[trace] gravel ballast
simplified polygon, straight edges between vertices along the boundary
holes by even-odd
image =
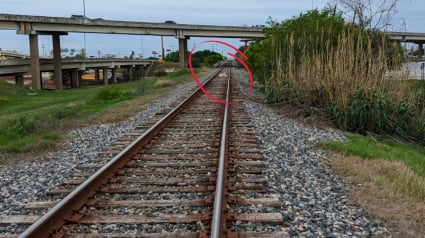
[[[342,141],[347,140],[343,132],[335,129],[319,129],[299,123],[293,120],[277,114],[270,108],[261,103],[257,103],[247,99],[244,103],[250,116],[261,146],[263,155],[267,162],[267,167],[265,174],[269,182],[269,190],[281,194],[282,214],[290,235],[298,237],[378,237],[390,235],[389,230],[383,226],[382,222],[368,219],[363,210],[348,201],[349,186],[345,181],[334,174],[326,163],[326,155],[314,145],[322,141]],[[248,84],[243,72],[237,72],[240,90],[246,93]],[[265,101],[261,94],[254,90],[252,97],[257,101]]]
[[[55,188],[60,188],[63,180],[70,178],[81,165],[89,163],[98,158],[98,153],[103,151],[120,138],[124,137],[136,127],[146,122],[157,113],[165,110],[169,110],[173,107],[175,103],[190,95],[196,87],[196,83],[193,82],[180,86],[168,95],[151,103],[141,112],[125,121],[114,123],[88,126],[70,131],[64,144],[64,150],[60,152],[52,153],[36,159],[31,162],[26,162],[18,163],[13,165],[1,166],[0,171],[0,219],[6,216],[15,215],[33,215],[31,211],[26,210],[22,207],[25,203],[37,201],[47,201],[53,198],[45,195],[46,192]],[[6,232],[12,233],[21,232],[21,228],[16,226],[0,227],[0,234]]]
[[[262,152],[267,162],[266,176],[269,182],[269,190],[281,194],[282,212],[284,219],[285,225],[289,227],[289,233],[294,236],[317,237],[364,237],[388,234],[388,230],[382,226],[381,222],[369,220],[361,209],[351,204],[348,200],[349,187],[343,180],[334,175],[325,162],[325,154],[316,148],[314,144],[320,141],[339,140],[345,140],[344,133],[333,129],[321,130],[300,124],[292,120],[275,114],[273,110],[256,103],[245,101],[246,107],[251,117],[261,144]]]
[[[288,227],[290,235],[296,237],[372,237],[389,235],[388,229],[384,227],[380,221],[368,219],[363,210],[348,201],[349,186],[342,179],[332,173],[326,162],[325,154],[314,146],[318,141],[345,140],[344,132],[332,129],[319,129],[301,124],[293,120],[278,115],[270,108],[260,103],[247,100],[243,102],[252,120],[267,166],[265,173],[270,193],[279,193],[282,207],[281,212],[284,218],[284,227]],[[113,142],[124,136],[137,126],[142,124],[158,112],[170,107],[174,102],[188,95],[194,88],[194,84],[190,83],[180,87],[165,97],[150,104],[143,112],[123,122],[91,126],[70,131],[65,146],[65,151],[48,155],[33,162],[23,162],[15,165],[1,166],[0,171],[0,219],[7,215],[30,214],[22,208],[25,203],[35,201],[45,201],[49,199],[44,193],[50,189],[58,188],[64,179],[70,178],[80,165],[90,162],[97,157],[97,153],[104,150]],[[13,233],[20,232],[19,226],[0,227],[0,233]],[[258,93],[253,97],[260,97]]]

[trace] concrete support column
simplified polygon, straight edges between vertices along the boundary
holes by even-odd
[[[55,88],[59,90],[61,90],[63,89],[62,70],[61,58],[60,41],[60,35],[58,34],[54,34],[52,35],[53,43],[53,51],[54,71],[54,76]]]
[[[140,80],[144,80],[146,71],[146,67],[143,65],[144,66],[139,66]]]
[[[130,81],[133,80],[133,67],[129,66],[131,67],[128,67],[129,76],[130,78],[129,79]]]
[[[41,80],[40,65],[39,60],[38,39],[38,35],[36,34],[31,34],[29,35],[30,49],[31,66],[32,84],[32,89],[35,90],[41,90]]]
[[[99,69],[95,69],[95,82],[98,83],[99,83],[100,78],[100,74]]]
[[[16,74],[15,77],[15,81],[16,85],[20,86],[24,86],[24,79],[23,74]]]
[[[149,64],[147,67],[145,64],[144,69],[145,67],[144,78],[148,77],[149,74],[153,64]]]
[[[423,43],[418,43],[418,60],[421,60],[423,57],[424,52]]]
[[[71,73],[71,88],[78,88],[79,86],[79,71],[77,70],[72,70]]]
[[[84,70],[80,70],[79,72],[78,70],[78,87],[81,87],[83,85],[83,81],[82,77],[84,73]]]
[[[187,47],[187,39],[183,38],[184,39],[179,39],[179,67],[182,68],[187,68],[188,64],[187,65],[188,60]]]
[[[109,82],[108,81],[107,73],[108,69],[107,68],[103,68],[102,71],[104,83],[104,85],[108,85]]]
[[[139,66],[137,66],[133,68],[135,73],[135,80],[140,80],[141,78],[141,73],[140,75],[141,69]]]
[[[116,68],[112,68],[111,70],[112,78],[112,83],[115,84],[117,83],[116,70]]]

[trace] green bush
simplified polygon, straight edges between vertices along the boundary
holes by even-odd
[[[47,111],[47,115],[54,121],[63,119],[67,118],[76,117],[78,113],[79,108],[76,106],[67,106],[63,107],[56,107],[51,109]],[[40,120],[40,121],[44,119],[42,118],[38,119]],[[41,117],[45,117],[43,114]]]
[[[204,60],[205,63],[209,65],[213,65],[218,62],[224,59],[223,58],[221,55],[209,55],[211,56],[207,56]]]
[[[35,129],[36,127],[34,121],[27,118],[29,117],[25,116],[21,116],[19,117],[14,119],[10,119],[6,121],[0,125],[0,131],[1,129],[0,137],[0,141],[14,139],[31,134]]]
[[[3,104],[4,104],[10,101],[8,97],[4,96],[0,96],[0,105]]]
[[[168,53],[165,57],[165,61],[174,62],[179,62],[179,52],[177,51],[172,52]]]
[[[13,120],[10,121],[11,130],[15,132],[19,135],[22,136],[27,135],[33,132],[35,128],[35,126],[34,122],[28,119],[24,116],[22,116],[17,119]]]
[[[117,88],[115,87],[111,87],[107,86],[99,89],[96,93],[93,98],[96,100],[100,100],[107,101],[117,99],[124,96],[124,93]]]
[[[415,110],[405,99],[398,102],[391,100],[386,96],[373,90],[367,91],[359,90],[350,96],[346,107],[344,108],[338,103],[331,104],[331,108],[332,116],[339,126],[340,128],[351,131],[364,134],[368,131],[383,134],[401,136],[405,136],[408,134],[415,117]]]
[[[201,58],[197,57],[198,56],[193,56],[192,59],[192,66],[195,67],[199,67],[201,66],[201,62],[202,62]]]
[[[320,10],[312,10],[282,22],[268,20],[269,27],[265,29],[265,39],[250,44],[246,52],[248,59],[248,63],[256,79],[262,84],[261,88],[270,103],[285,102],[304,106],[321,107],[329,110],[332,117],[341,129],[362,133],[369,132],[400,137],[404,139],[412,139],[419,140],[425,143],[425,85],[407,84],[401,80],[390,80],[387,73],[399,67],[404,60],[400,45],[390,42],[387,36],[379,32],[364,30],[353,24],[344,21],[344,17],[333,9],[327,8]]]

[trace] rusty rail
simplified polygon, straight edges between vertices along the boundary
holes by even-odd
[[[228,104],[225,105],[223,120],[222,131],[221,137],[219,157],[218,166],[216,188],[214,203],[214,207],[211,228],[211,238],[219,238],[224,230],[225,222],[223,218],[223,213],[225,204],[223,203],[224,197],[226,193],[227,173],[227,167],[228,152],[227,148],[228,126]],[[229,68],[227,85],[226,102],[230,102],[230,79],[231,77],[230,68]]]

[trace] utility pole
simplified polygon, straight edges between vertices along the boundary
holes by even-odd
[[[84,31],[83,35],[84,41],[84,49],[82,53],[83,59],[87,58],[86,57],[86,35]],[[83,14],[84,20],[85,22],[86,15],[85,0],[83,0]]]

